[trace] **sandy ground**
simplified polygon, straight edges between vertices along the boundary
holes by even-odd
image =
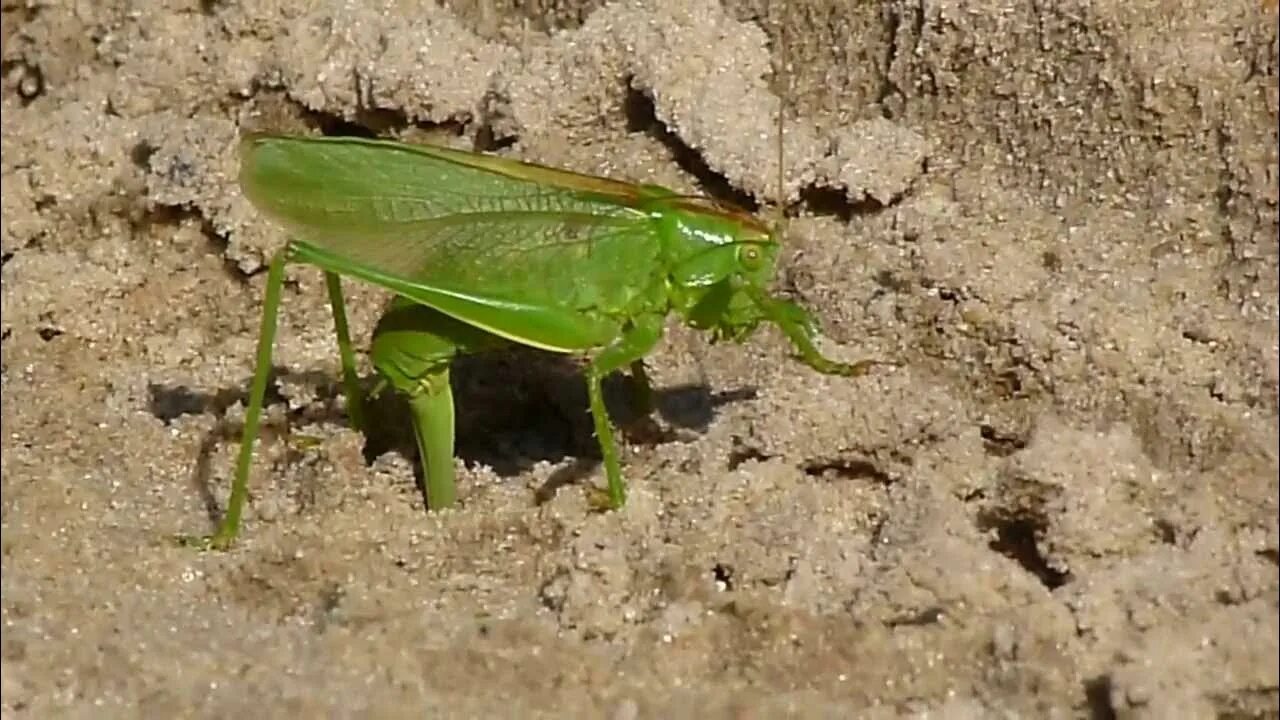
[[[1277,505],[1277,30],[1274,5],[1256,1],[1040,3],[656,0],[608,5],[592,0],[414,2],[12,2],[3,3],[3,717],[15,717],[909,717],[1262,718],[1280,714]],[[286,292],[274,385],[242,540],[230,553],[200,553],[173,543],[174,534],[209,532],[225,501],[259,321],[264,254],[283,239],[237,194],[233,148],[242,128],[423,138],[751,203],[776,200],[778,168],[771,148],[780,92],[787,108],[786,194],[795,202],[778,288],[821,312],[832,355],[896,361],[856,380],[820,376],[790,360],[776,331],[720,346],[674,324],[649,365],[661,393],[657,431],[633,436],[624,453],[632,500],[620,513],[592,513],[585,488],[602,480],[576,366],[529,352],[477,359],[458,369],[461,508],[427,515],[398,405],[384,403],[368,436],[347,430],[320,274],[298,267]],[[365,339],[387,297],[350,282],[357,335]],[[773,82],[784,26],[788,84]]]

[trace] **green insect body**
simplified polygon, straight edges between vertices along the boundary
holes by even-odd
[[[634,185],[448,148],[369,139],[252,135],[242,141],[241,187],[254,206],[291,233],[291,240],[270,264],[258,356],[235,479],[224,522],[209,543],[224,548],[237,535],[269,367],[285,263],[308,263],[325,271],[335,321],[351,422],[361,429],[363,412],[339,280],[343,274],[384,288],[398,296],[376,326],[369,356],[384,381],[408,399],[424,471],[429,508],[454,504],[454,410],[449,377],[450,362],[460,355],[490,351],[511,343],[587,357],[586,376],[589,404],[606,471],[608,504],[616,509],[625,502],[625,488],[600,382],[610,373],[630,368],[647,412],[651,394],[641,361],[661,338],[666,316],[672,313],[719,338],[743,341],[762,321],[776,324],[794,344],[799,359],[821,373],[859,375],[870,363],[845,364],[823,357],[814,345],[815,323],[803,307],[767,294],[779,247],[770,229],[750,215],[658,187]]]

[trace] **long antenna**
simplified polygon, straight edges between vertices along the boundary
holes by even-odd
[[[784,163],[785,150],[784,129],[784,107],[786,99],[790,94],[790,85],[791,79],[787,68],[786,19],[785,14],[779,22],[778,41],[779,54],[778,71],[785,79],[783,83],[777,83],[779,104],[777,115],[777,177],[778,181],[774,228],[775,239],[780,241],[785,220],[786,197]]]

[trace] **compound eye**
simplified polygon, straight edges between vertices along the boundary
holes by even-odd
[[[762,254],[760,248],[754,245],[744,245],[739,252],[739,259],[740,263],[746,270],[751,271],[758,269],[762,261]]]

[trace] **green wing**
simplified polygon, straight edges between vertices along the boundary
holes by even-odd
[[[636,186],[444,148],[351,138],[307,138],[255,135],[242,143],[241,185],[255,206],[291,231],[295,240],[312,247],[314,258],[330,268],[374,282],[474,323],[478,319],[426,298],[439,296],[500,309],[509,316],[519,308],[580,318],[584,311],[612,312],[626,307],[648,284],[632,276],[654,267],[660,250],[647,212],[640,208],[645,196]],[[520,341],[503,327],[492,330]]]

